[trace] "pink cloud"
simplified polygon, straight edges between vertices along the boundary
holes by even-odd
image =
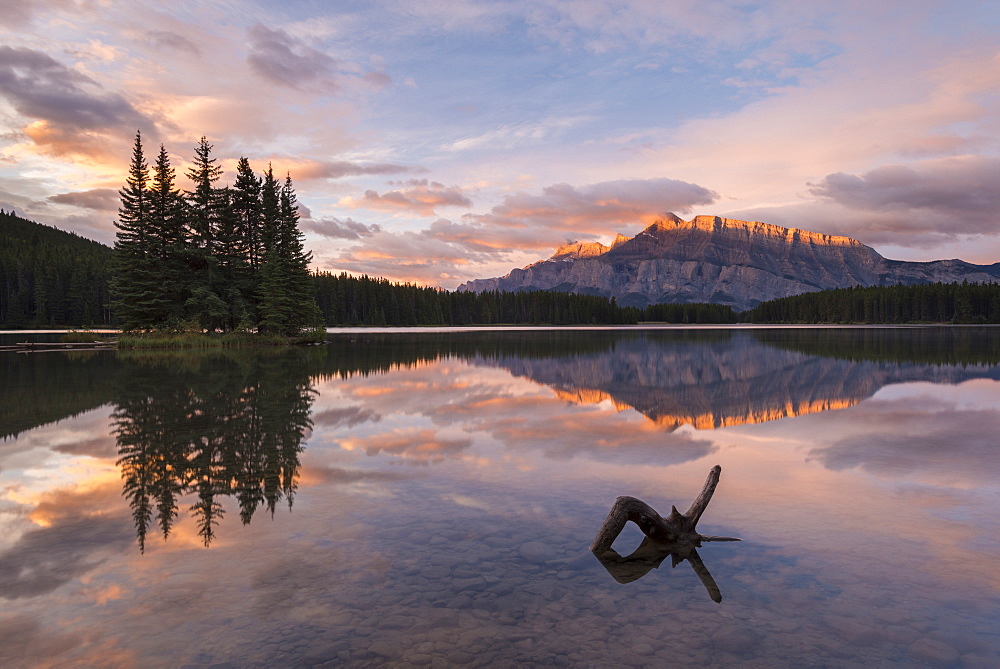
[[[311,231],[328,238],[347,239],[354,240],[370,236],[383,230],[378,224],[364,224],[350,218],[344,219],[335,218],[314,220],[310,217],[303,217],[300,221],[300,228],[306,231]]]
[[[335,179],[350,176],[373,175],[383,175],[422,171],[422,169],[393,163],[342,161],[300,160],[295,162],[293,176],[297,179]]]
[[[511,227],[540,226],[574,233],[610,234],[616,225],[649,224],[667,212],[689,213],[694,205],[710,205],[718,199],[718,194],[699,185],[666,178],[618,180],[577,187],[564,183],[545,187],[540,195],[519,192],[508,196],[488,214],[476,217],[478,223]]]
[[[432,429],[397,431],[374,435],[366,438],[362,446],[367,456],[385,455],[397,457],[410,464],[425,465],[438,463],[450,458],[458,457],[473,444],[470,438],[453,439],[441,438]],[[344,445],[352,445],[349,440]]]
[[[472,207],[472,202],[459,187],[448,187],[436,182],[430,182],[426,180],[410,180],[400,189],[379,193],[373,190],[366,190],[361,198],[347,197],[340,199],[339,205],[354,208],[363,208],[386,211],[407,211],[422,215],[433,215],[437,207]]]

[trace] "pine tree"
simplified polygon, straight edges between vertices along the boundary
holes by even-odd
[[[145,329],[155,327],[160,317],[162,298],[154,282],[155,276],[150,267],[150,215],[151,199],[148,187],[149,171],[143,152],[141,133],[137,131],[126,186],[119,191],[121,202],[118,219],[115,224],[117,229],[113,260],[113,274],[111,288],[113,295],[113,307],[124,330]]]
[[[186,173],[196,188],[187,193],[188,209],[188,227],[190,238],[187,264],[191,279],[189,296],[184,304],[187,319],[210,331],[224,327],[227,309],[225,304],[218,294],[217,280],[215,276],[218,227],[220,215],[220,191],[214,187],[223,172],[211,155],[213,147],[203,135],[195,149],[194,164]]]
[[[203,135],[195,149],[194,165],[185,173],[195,186],[195,190],[187,192],[190,209],[190,219],[189,224],[195,247],[206,249],[211,252],[214,240],[215,226],[218,214],[218,192],[214,185],[222,175],[221,167],[216,164],[216,159],[211,156],[212,146]]]
[[[186,206],[182,195],[175,185],[175,171],[171,166],[165,147],[161,144],[160,151],[154,166],[151,194],[150,221],[151,244],[155,267],[161,282],[161,287],[166,303],[162,326],[179,326],[183,317],[181,306],[190,294],[190,278],[187,268],[190,253],[186,232]]]
[[[279,190],[270,165],[265,175],[263,205],[265,216],[265,255],[260,274],[259,305],[259,327],[262,331],[293,335],[307,327],[319,325],[321,318],[315,298],[314,286],[308,270],[311,254],[304,251],[302,234],[298,228],[298,207],[290,174]],[[269,192],[277,195],[277,203],[268,202]]]
[[[261,214],[260,265],[263,265],[267,256],[275,242],[277,234],[278,224],[281,215],[280,202],[280,183],[275,179],[271,164],[269,164],[262,181],[261,188],[260,210]]]
[[[236,191],[227,187],[220,191],[215,258],[217,266],[216,285],[216,292],[226,307],[222,325],[224,330],[233,331],[242,325],[249,317],[252,295],[247,292],[252,280],[252,272],[249,262],[248,244],[242,228],[239,216],[235,208]]]
[[[256,305],[259,288],[259,271],[263,256],[262,239],[263,232],[262,195],[262,180],[254,174],[247,157],[242,157],[238,161],[236,179],[231,195],[231,208],[235,221],[237,233],[242,240],[247,270],[242,276],[238,288],[243,302],[246,306],[246,318],[253,323],[257,322]]]
[[[247,158],[242,156],[237,163],[237,173],[232,195],[232,208],[237,220],[238,230],[246,242],[247,261],[253,271],[258,271],[263,254],[262,245],[262,213],[261,208],[262,180],[254,174]]]

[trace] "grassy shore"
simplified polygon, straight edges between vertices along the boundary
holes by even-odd
[[[106,332],[98,332],[87,330],[72,330],[60,336],[59,341],[63,343],[82,343],[105,342],[111,341],[115,339],[115,334]]]
[[[275,334],[263,334],[248,332],[232,332],[223,334],[192,332],[168,332],[122,333],[117,340],[119,349],[199,349],[241,347],[280,346],[322,343],[326,341],[326,329],[319,328],[294,336],[287,336]]]

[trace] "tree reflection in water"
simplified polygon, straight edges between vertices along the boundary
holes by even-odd
[[[115,394],[112,429],[117,442],[124,494],[129,500],[140,550],[144,552],[147,532],[155,524],[165,539],[169,536],[183,498],[191,494],[196,498],[190,509],[205,547],[213,541],[216,527],[224,514],[223,499],[232,495],[238,502],[242,523],[248,524],[257,510],[264,505],[272,514],[283,499],[291,507],[298,480],[299,456],[312,425],[310,411],[316,392],[309,378],[309,367],[315,368],[318,351],[297,349],[278,352],[152,353],[122,355],[123,368]]]

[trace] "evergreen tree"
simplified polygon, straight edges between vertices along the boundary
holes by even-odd
[[[262,266],[276,239],[278,224],[281,215],[280,202],[280,183],[275,179],[271,164],[269,164],[262,181],[260,205],[261,217],[260,230],[261,234],[260,247],[260,265]]]
[[[195,186],[194,190],[188,192],[189,212],[189,224],[194,246],[211,251],[213,246],[216,223],[218,215],[218,202],[219,194],[214,184],[221,177],[222,171],[220,166],[216,165],[216,159],[211,156],[212,146],[203,135],[195,149],[194,164],[186,173]]]
[[[236,179],[231,194],[230,204],[236,232],[242,243],[241,251],[245,256],[246,271],[240,275],[238,288],[242,301],[246,306],[246,318],[255,323],[257,319],[255,309],[259,288],[259,272],[263,256],[262,179],[255,175],[246,156],[238,160]]]
[[[150,228],[152,243],[153,264],[160,279],[163,298],[167,303],[160,326],[179,325],[183,315],[180,307],[187,298],[190,291],[190,280],[187,265],[190,252],[186,232],[186,210],[183,196],[175,186],[175,171],[171,166],[165,147],[161,144],[160,151],[154,166],[151,194]]]
[[[262,205],[261,201],[262,191],[262,180],[254,174],[247,158],[242,156],[238,161],[236,178],[232,194],[232,209],[237,221],[237,228],[245,241],[248,264],[253,271],[258,271],[263,254],[262,243]]]
[[[151,248],[150,230],[151,196],[148,188],[149,170],[144,155],[141,139],[141,132],[137,132],[126,184],[119,192],[121,202],[118,219],[115,223],[117,230],[113,259],[113,275],[111,287],[113,294],[113,307],[124,330],[142,329],[155,326],[162,316],[163,302],[155,272],[150,266]]]
[[[268,192],[276,192],[278,197],[276,215],[271,221],[265,217],[266,240],[264,262],[261,270],[259,296],[260,330],[285,334],[295,334],[307,327],[320,325],[321,318],[315,298],[315,290],[308,270],[311,254],[304,250],[302,233],[298,229],[298,206],[290,174],[277,192],[272,169],[269,165],[264,182],[265,216],[274,204],[266,202]]]
[[[217,265],[216,284],[216,292],[224,306],[224,313],[221,324],[222,329],[232,331],[243,325],[250,315],[250,300],[253,296],[247,292],[252,280],[252,270],[249,263],[248,245],[240,224],[239,216],[235,208],[236,191],[227,187],[220,191],[218,224],[217,228],[215,260]]]
[[[190,237],[187,263],[191,279],[189,296],[184,304],[187,319],[210,331],[224,327],[227,309],[225,303],[219,296],[215,272],[217,264],[218,228],[221,214],[220,191],[214,186],[223,173],[211,154],[213,147],[203,135],[195,149],[193,165],[186,174],[196,187],[187,193],[188,228]]]

